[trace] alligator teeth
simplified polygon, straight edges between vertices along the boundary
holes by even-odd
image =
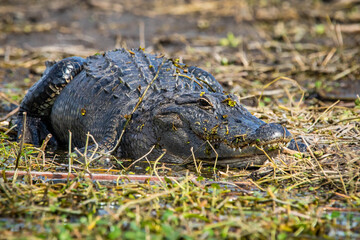
[[[236,148],[233,148],[233,151],[236,151]]]
[[[241,154],[242,150],[239,146],[238,150]]]

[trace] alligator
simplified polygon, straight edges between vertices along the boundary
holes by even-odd
[[[123,158],[137,159],[146,154],[150,159],[157,159],[161,157],[160,161],[184,164],[198,159],[207,162],[216,162],[220,165],[235,167],[242,167],[261,164],[272,154],[279,152],[279,148],[291,140],[292,136],[286,128],[276,123],[266,123],[254,116],[240,104],[239,98],[235,95],[226,93],[218,81],[209,73],[195,66],[188,66],[175,59],[169,59],[164,56],[146,53],[141,49],[119,49],[99,54],[85,58],[69,57],[57,62],[46,62],[47,67],[41,79],[31,87],[21,103],[17,119],[18,129],[18,138],[39,146],[48,134],[53,134],[49,144],[56,146],[66,146],[69,142],[69,137],[71,132],[71,144],[80,150],[78,152],[88,154],[94,152],[112,155]]]

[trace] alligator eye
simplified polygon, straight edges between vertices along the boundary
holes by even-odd
[[[212,109],[213,107],[212,103],[207,99],[205,98],[201,98],[197,100],[198,106],[203,109]]]

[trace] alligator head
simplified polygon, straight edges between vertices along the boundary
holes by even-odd
[[[236,167],[245,167],[250,164],[260,164],[264,162],[267,157],[265,153],[269,154],[277,149],[283,143],[290,141],[291,135],[287,129],[279,124],[271,123],[268,124],[254,116],[241,105],[239,103],[239,99],[234,95],[227,95],[220,93],[193,93],[189,94],[183,94],[158,107],[153,116],[154,125],[156,126],[156,134],[158,143],[160,147],[167,150],[167,157],[174,161],[180,162],[193,161],[193,155],[198,159],[205,161],[213,161],[217,159],[219,165],[228,165]]]

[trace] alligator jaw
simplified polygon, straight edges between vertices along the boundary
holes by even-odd
[[[269,157],[279,152],[277,150],[290,141],[292,137],[289,131],[279,124],[269,123],[271,124],[263,124],[253,131],[247,134],[233,136],[232,140],[228,139],[214,138],[206,140],[208,152],[208,157],[204,156],[198,158],[206,162],[214,163],[215,159],[219,165],[227,165],[235,167],[245,167],[251,165],[261,165]],[[216,158],[217,152],[219,154]]]
[[[245,157],[235,158],[219,158],[216,164],[220,166],[227,167],[227,166],[237,168],[238,168],[259,167],[264,164],[264,162],[269,159],[268,158],[277,155],[274,153],[275,151],[270,152],[272,153],[267,153],[267,155],[254,155]],[[211,160],[202,160],[205,162],[210,164],[214,164],[215,162],[214,160],[210,161]]]
[[[279,142],[266,144],[260,146],[255,144],[247,146],[240,148],[232,148],[232,149],[233,155],[227,156],[218,156],[218,158],[209,158],[199,159],[207,163],[214,164],[217,160],[217,164],[221,166],[226,166],[240,168],[244,168],[254,166],[259,166],[263,164],[267,160],[271,157],[276,156],[281,148],[283,146],[287,144],[287,141],[283,141]],[[228,148],[231,148],[229,145]]]
[[[284,139],[280,141],[275,141],[264,143],[259,144],[254,143],[250,144],[246,143],[246,144],[242,143],[240,148],[240,146],[227,145],[226,143],[222,142],[222,144],[226,146],[227,149],[232,151],[234,153],[230,154],[230,158],[242,158],[251,156],[257,154],[264,154],[279,149],[287,144],[288,144],[289,140],[288,139]],[[208,141],[213,147],[214,145],[215,144],[220,142]],[[221,157],[224,158],[229,158],[229,157],[223,156]]]

